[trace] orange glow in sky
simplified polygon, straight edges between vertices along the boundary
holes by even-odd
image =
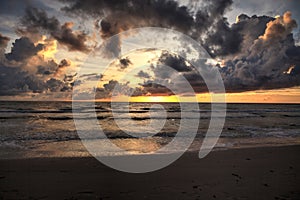
[[[263,90],[247,92],[235,93],[226,93],[225,95],[227,103],[300,103],[300,87],[295,87],[297,88],[293,88],[274,90]],[[131,97],[129,101],[136,102],[179,102],[177,96],[147,96]],[[208,92],[203,94],[197,94],[196,97],[199,102],[211,102],[211,96]],[[190,102],[192,98],[190,97],[181,97],[182,100],[186,102]]]

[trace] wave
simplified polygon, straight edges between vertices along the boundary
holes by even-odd
[[[73,117],[61,116],[63,117],[48,117],[45,119],[52,120],[73,120]]]
[[[285,117],[298,118],[300,118],[300,115],[290,115],[286,114],[281,116]]]
[[[106,115],[97,115],[96,119],[101,120],[107,119],[110,120],[114,120],[116,119],[141,121],[144,120],[149,120],[153,119],[154,120],[162,120],[166,119],[167,120],[179,120],[183,119],[180,115],[178,116],[169,116],[165,118],[163,117],[138,116],[128,117],[125,116],[111,117],[111,113],[107,113]],[[61,120],[73,120],[74,118],[70,112],[70,116],[54,116],[32,115],[18,115],[0,116],[0,120],[24,119],[34,119]],[[239,118],[237,119],[254,118],[263,118],[268,116],[253,114],[245,113],[243,114],[239,114],[233,115],[227,114],[226,118],[229,119],[234,119]],[[200,114],[200,118],[191,116],[192,117],[184,117],[184,119],[209,119],[211,118],[210,113],[208,114]],[[83,120],[87,120],[94,119],[93,117],[83,116],[79,116],[81,117],[76,117],[76,119]],[[283,117],[298,118],[300,117],[300,115],[282,115]],[[222,117],[222,115],[218,116],[219,115],[214,115],[214,117],[219,118],[217,117]],[[61,113],[54,113],[57,114],[63,114]]]

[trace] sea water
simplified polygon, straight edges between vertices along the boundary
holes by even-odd
[[[186,108],[182,109],[178,103],[130,103],[112,110],[111,103],[97,102],[87,107],[84,103],[73,113],[72,102],[39,102],[1,101],[0,106],[0,159],[15,158],[42,157],[74,157],[91,156],[82,144],[77,132],[82,127],[76,127],[74,121],[74,115],[81,120],[90,120],[90,113],[94,113],[98,123],[106,137],[92,138],[88,142],[92,145],[101,145],[101,151],[100,156],[110,156],[121,155],[125,153],[105,146],[108,140],[120,148],[126,150],[126,154],[155,154],[161,148],[175,138],[180,127],[187,134],[179,139],[184,146],[191,130],[195,130],[192,124],[182,127],[181,118],[183,112],[187,113],[191,120],[195,120],[195,113],[199,112],[200,116],[195,139],[187,151],[199,151],[202,142],[206,134],[210,120],[211,112],[211,104],[198,104],[200,110]],[[235,148],[300,144],[300,104],[227,104],[226,117],[222,133],[214,150],[223,150]],[[154,133],[144,129],[151,122],[159,123],[164,120],[161,128]],[[130,120],[134,121],[136,126],[128,131],[122,130]],[[161,109],[165,110],[166,116],[161,115]],[[178,149],[182,148],[179,141]],[[160,107],[154,107],[152,106],[160,104]],[[173,151],[178,150],[174,147]]]

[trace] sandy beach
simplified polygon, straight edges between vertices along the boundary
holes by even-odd
[[[92,157],[80,158],[40,158],[32,159],[0,160],[0,199],[300,199],[300,159],[299,154],[300,146],[287,146],[285,147],[266,147],[242,149],[235,149],[224,151],[214,151],[202,160],[198,159],[196,153],[187,153],[171,165],[159,171],[142,174],[132,174],[116,171],[105,166]]]

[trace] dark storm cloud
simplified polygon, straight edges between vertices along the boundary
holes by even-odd
[[[286,54],[290,59],[292,61],[296,64],[298,64],[300,67],[300,47],[298,46],[296,46],[292,45],[292,46],[288,48],[286,52],[285,52]]]
[[[123,31],[133,28],[155,26],[175,29],[189,35],[203,44],[212,56],[223,55],[234,53],[238,51],[241,37],[237,31],[231,29],[225,18],[223,16],[226,10],[232,4],[232,0],[211,0],[213,1],[203,0],[203,6],[198,10],[193,10],[188,7],[179,5],[178,2],[170,0],[155,0],[151,1],[137,0],[118,0],[114,1],[96,0],[91,0],[87,1],[81,0],[61,0],[69,5],[61,9],[72,15],[90,16],[97,19],[96,27],[100,28],[100,35],[105,39]],[[204,34],[211,43],[211,44],[202,38]]]
[[[52,59],[47,60],[44,56],[39,54],[40,51],[52,48],[52,44],[44,43],[38,43],[42,34],[48,33],[59,42],[69,48],[69,50],[80,50],[85,51],[82,41],[85,41],[85,36],[71,30],[72,23],[65,23],[64,25],[60,25],[59,21],[54,17],[50,18],[44,11],[32,8],[27,10],[25,16],[21,19],[22,23],[18,33],[21,33],[21,37],[15,40],[12,44],[11,51],[5,54],[4,50],[7,45],[9,39],[1,34],[0,35],[1,56],[0,63],[0,95],[17,95],[23,93],[37,93],[60,92],[71,91],[74,81],[75,76],[66,74],[65,68],[69,67],[71,64],[69,60],[65,59],[58,63]]]
[[[96,22],[96,26],[99,30],[101,38],[106,39],[122,31],[137,27],[152,26],[171,28],[183,32],[202,44],[212,57],[223,60],[222,66],[207,66],[203,64],[205,68],[217,69],[221,72],[227,92],[235,92],[262,89],[270,89],[300,86],[300,47],[295,45],[293,31],[297,25],[289,12],[279,18],[275,18],[267,16],[249,16],[245,14],[239,15],[236,23],[229,25],[224,15],[233,2],[229,0],[203,0],[200,7],[194,8],[190,5],[180,6],[176,1],[168,0],[155,0],[151,1],[137,0],[114,0],[110,1],[98,0],[63,0],[66,6],[61,9],[73,16],[92,17]],[[85,32],[73,30],[73,23],[69,22],[63,24],[55,17],[49,16],[43,9],[29,8],[21,19],[21,25],[18,30],[22,37],[14,42],[11,52],[5,55],[4,51],[9,39],[0,34],[0,47],[1,51],[0,70],[0,95],[17,94],[23,92],[44,92],[71,91],[76,75],[66,75],[64,70],[72,64],[65,58],[60,63],[45,60],[37,55],[47,44],[38,44],[41,34],[47,34],[71,51],[90,52],[86,44],[89,37]],[[141,87],[133,88],[127,83],[120,83],[114,80],[110,81],[97,91],[101,97],[109,97],[115,87],[120,94],[134,95],[157,94],[171,94],[168,88],[157,83],[176,84],[176,87],[185,89],[184,82],[176,82],[179,74],[189,81],[196,92],[207,92],[207,86],[196,70],[183,59],[175,55],[164,52],[152,68],[154,76],[152,77],[144,71],[140,71],[136,76],[146,79]],[[109,57],[120,57],[121,37],[115,37],[110,43],[103,42],[104,49]],[[121,58],[117,64],[122,70],[132,64],[128,58]],[[86,76],[84,81],[101,79],[103,75],[91,74]],[[38,62],[32,63],[29,70],[27,60],[37,57]],[[166,65],[180,73],[175,73],[165,68]]]
[[[142,78],[150,78],[151,77],[148,73],[143,71],[144,70],[140,70],[136,76]]]
[[[277,18],[273,18],[265,16],[255,16],[249,17],[243,14],[238,17],[238,22],[232,25],[232,29],[238,30],[243,38],[241,45],[242,50],[238,51],[234,55],[225,57],[224,62],[224,66],[217,65],[223,78],[225,87],[227,92],[238,92],[262,89],[271,89],[291,87],[300,85],[300,47],[295,45],[292,33],[293,29],[297,26],[296,21],[291,18],[291,13],[287,12],[282,16]],[[155,79],[163,79],[171,81],[175,76],[167,69],[159,64],[164,64],[181,73],[189,82],[196,92],[203,92],[207,91],[205,83],[201,77],[191,66],[184,62],[178,57],[174,55],[166,53],[162,53],[157,66],[152,68],[155,75]],[[184,85],[180,86],[180,83],[175,83],[180,87],[184,87]],[[210,66],[212,69],[217,67]]]
[[[64,69],[71,66],[71,61],[66,59],[62,59],[64,60],[61,60],[59,64],[58,64],[56,69],[55,72],[55,76],[58,76],[63,73]]]
[[[197,71],[193,70],[194,71],[184,73],[183,75],[184,77],[189,83],[195,92],[198,93],[208,92],[208,90],[205,82],[202,77]],[[186,83],[181,83],[183,82],[177,84],[178,89],[179,88],[183,88],[185,87],[184,84]]]
[[[50,79],[46,81],[46,84],[51,92],[63,91],[64,85],[64,83],[60,80],[54,78],[50,78]]]
[[[162,52],[162,53],[155,66],[153,66],[149,69],[152,69],[154,74],[154,78],[146,81],[142,86],[146,87],[147,92],[156,94],[160,93],[164,90],[171,94],[171,93],[168,87],[173,88],[174,92],[179,93],[183,93],[187,92],[186,83],[187,80],[189,84],[193,88],[195,92],[208,92],[206,85],[203,79],[199,73],[191,64],[187,62],[181,57],[177,55],[166,52]],[[207,66],[205,63],[201,62],[202,69],[206,71],[210,70],[211,66]],[[161,86],[160,84],[154,84],[156,83],[164,83],[165,86]],[[181,77],[182,76],[186,81],[179,77]]]
[[[122,69],[126,69],[131,63],[132,65],[132,63],[129,59],[128,57],[124,58],[123,58],[119,60],[120,64],[120,68]]]
[[[230,26],[224,16],[225,12],[232,4],[232,0],[211,1],[203,0],[201,8],[193,9],[189,7],[181,6],[176,1],[150,1],[146,2],[141,0],[123,1],[98,1],[64,0],[68,5],[62,9],[72,15],[90,16],[98,20],[97,25],[100,29],[101,36],[105,39],[122,31],[132,28],[147,26],[154,26],[172,28],[187,34],[202,44],[212,57],[220,58],[224,60],[225,66],[219,69],[223,77],[225,86],[229,92],[279,88],[295,86],[299,85],[299,47],[295,46],[295,42],[293,38],[292,31],[296,27],[296,23],[291,17],[289,12],[280,18],[276,18],[265,16],[248,16],[245,14],[238,15],[238,21]],[[188,80],[197,92],[202,92],[207,90],[206,86],[201,77],[182,59],[174,55],[162,54],[158,64],[154,69],[154,80],[161,80],[165,79],[171,81],[171,73],[160,64],[167,65],[179,72]],[[150,83],[142,85],[146,88],[151,88],[150,93],[161,90],[161,88]],[[107,44],[107,50],[116,50],[115,46],[120,47],[120,37],[113,44]],[[112,53],[118,57],[120,48]],[[123,68],[128,67],[126,62]]]
[[[295,66],[297,65],[291,67],[290,75],[293,76],[298,76],[299,78],[300,72],[300,65]]]
[[[75,79],[77,75],[76,72],[75,74],[67,75],[65,74],[63,79],[51,78],[46,81],[47,89],[51,91],[52,92],[71,92],[74,85]],[[79,84],[81,83],[76,83]]]
[[[233,26],[234,27],[229,27],[228,21],[224,18],[219,20],[218,20],[214,26],[215,31],[212,32],[208,32],[207,35],[203,41],[202,40],[203,47],[209,51],[211,56],[214,57],[219,56],[223,56],[236,53],[240,51],[240,47],[243,40],[242,36],[238,30]]]
[[[0,0],[0,13],[3,15],[10,15],[19,16],[23,15],[27,7],[32,6],[50,11],[53,11],[54,9],[46,5],[45,2],[38,0],[8,0],[10,1],[4,0]]]
[[[43,49],[43,44],[39,44],[35,45],[29,38],[25,37],[21,37],[20,39],[16,39],[14,43],[10,53],[6,54],[6,58],[9,60],[22,61],[27,59],[35,55],[40,51]]]
[[[205,49],[207,49],[212,57],[224,56],[238,53],[243,51],[247,51],[247,49],[259,36],[264,34],[266,27],[267,23],[275,19],[275,18],[267,16],[258,16],[254,15],[251,17],[245,14],[240,14],[237,18],[237,22],[231,25],[228,24],[227,19],[220,16],[218,18],[212,27],[216,31],[209,31],[205,37],[201,42]]]
[[[129,86],[129,82],[123,83],[121,83],[115,80],[111,80],[109,81],[101,87],[96,88],[96,92],[95,97],[100,99],[103,98],[110,98],[113,96],[123,95],[128,96],[140,96],[148,94],[146,93],[148,92],[144,89],[146,88],[138,87],[131,87]]]
[[[74,81],[74,79],[77,75],[77,73],[76,73],[72,75],[65,75],[63,80],[65,81],[63,82],[73,83]]]
[[[39,64],[38,63],[37,70],[36,74],[39,75],[43,75],[47,76],[53,74],[55,74],[59,68],[57,63],[53,60],[49,60],[49,61]]]
[[[263,34],[251,41],[250,37],[261,32],[261,26],[254,27],[250,25],[251,29],[247,29],[243,30],[248,41],[243,44],[245,49],[232,59],[226,60],[225,67],[220,68],[227,91],[234,92],[261,89],[270,89],[291,87],[300,85],[300,76],[297,72],[300,65],[299,59],[300,53],[299,47],[295,46],[295,42],[292,34],[292,30],[297,27],[296,21],[291,18],[291,13],[287,11],[284,15],[275,19],[271,19],[266,17],[260,18],[255,17],[249,18],[245,18],[239,23],[243,23],[245,28],[248,23],[253,23],[253,21],[263,20],[263,23],[267,23]],[[254,31],[251,33],[245,33],[247,32]]]
[[[0,63],[0,77],[1,75],[0,82],[0,95],[15,95],[21,92],[33,91],[37,91],[41,90],[39,89],[44,87],[44,85],[42,81],[38,81],[34,76],[30,75],[26,72],[23,71],[18,68],[8,67],[3,65],[3,63]]]
[[[206,5],[205,7],[198,10],[195,15],[195,20],[193,28],[196,31],[192,31],[191,36],[198,41],[199,41],[212,57],[221,56],[227,55],[235,53],[240,50],[240,46],[242,38],[238,31],[232,28],[227,21],[227,18],[224,17],[225,12],[232,5],[233,1],[231,0],[215,0],[213,1],[203,0]]]
[[[103,75],[102,74],[92,73],[90,74],[84,74],[80,76],[81,79],[91,81],[100,81],[103,77]]]
[[[63,68],[67,67],[71,65],[71,62],[69,60],[65,59],[61,60],[61,61],[58,66],[58,68]]]
[[[72,0],[64,0],[68,5],[63,8],[64,11],[78,15],[89,16],[99,19],[98,24],[103,38],[107,38],[122,31],[132,28],[147,26],[155,26],[175,29],[189,35],[201,43],[211,56],[223,59],[225,64],[224,68],[219,68],[223,77],[227,91],[240,91],[270,88],[278,88],[299,85],[299,81],[295,77],[298,71],[299,59],[298,47],[296,46],[293,38],[292,31],[296,26],[296,22],[290,18],[290,14],[286,14],[282,17],[276,19],[272,17],[264,16],[255,16],[250,17],[244,14],[238,15],[238,21],[230,26],[224,15],[226,11],[232,4],[232,0],[210,1],[206,0],[202,1],[201,7],[181,6],[176,2],[172,1],[150,1],[146,2],[141,0],[123,1],[94,1]],[[161,55],[159,63],[167,65],[180,72],[187,78],[198,91],[205,89],[203,82],[187,64],[181,59],[173,55]],[[158,65],[154,70],[155,78],[164,79],[170,78],[169,72],[163,68],[163,66]]]
[[[130,96],[133,92],[133,87],[132,89],[129,85],[129,82],[125,83],[119,83],[118,81],[114,80],[110,80],[109,82],[103,85],[103,88],[108,97],[114,96],[117,95],[125,95]]]
[[[120,84],[118,81],[114,80],[110,80],[109,82],[103,85],[104,89],[109,92],[111,92],[115,89],[114,88],[118,86],[119,87],[123,86],[124,85],[119,86]]]
[[[183,31],[188,31],[193,23],[193,17],[189,13],[187,7],[179,6],[177,2],[173,1],[167,1],[163,0],[159,1],[146,1],[140,0],[124,1],[120,0],[114,1],[96,0],[82,1],[64,0],[70,5],[63,8],[62,10],[74,15],[92,16],[96,18],[106,17],[99,23],[102,30],[103,37],[109,37],[120,32],[122,30],[127,30],[130,28],[145,26],[155,26],[160,25],[166,27],[177,27]]]
[[[258,16],[254,15],[250,17],[244,14],[242,14],[237,17],[237,22],[232,25],[232,29],[238,31],[242,37],[243,38],[241,46],[241,52],[246,51],[248,50],[249,46],[251,46],[254,40],[255,41],[260,36],[264,34],[266,27],[268,22],[272,21],[275,19],[273,17],[265,16]]]
[[[87,34],[83,32],[80,31],[75,33],[72,29],[73,23],[69,22],[66,23],[61,26],[61,28],[59,32],[53,33],[53,37],[59,41],[62,44],[66,45],[70,51],[76,51],[89,52],[89,48],[85,45],[85,43],[87,40]]]
[[[22,27],[19,28],[19,32],[23,34],[30,33],[37,34],[35,33],[45,32],[50,34],[54,38],[61,44],[66,46],[70,51],[77,51],[88,52],[89,48],[84,44],[87,40],[87,34],[82,31],[72,31],[73,23],[71,22],[67,22],[61,25],[59,21],[54,17],[48,17],[47,13],[43,10],[35,8],[29,7],[26,11],[25,15],[22,17],[21,21]]]
[[[173,95],[173,92],[169,89],[168,88],[168,87],[162,85],[151,81],[148,81],[142,84],[144,93],[154,95]]]
[[[187,64],[184,58],[180,57],[176,55],[173,55],[167,52],[163,52],[159,59],[159,62],[170,67],[179,72],[184,72],[191,71],[192,69],[192,67],[187,65]]]
[[[71,75],[64,75],[63,73],[59,74],[65,77],[62,81],[56,77],[58,71],[70,65],[70,62],[64,58],[60,63],[57,63],[53,60],[45,60],[43,56],[37,55],[37,53],[45,46],[40,44],[35,45],[29,38],[25,37],[21,37],[20,39],[16,39],[14,43],[10,53],[4,54],[4,51],[1,51],[1,55],[0,66],[0,96],[15,95],[28,92],[35,93],[55,92],[70,91],[72,88],[74,80],[74,76],[68,77]]]
[[[15,95],[17,95],[25,92],[40,93],[49,91],[54,92],[59,92],[63,90],[71,90],[71,85],[60,80],[55,78],[49,78],[51,79],[45,81],[44,79],[40,78],[34,74],[30,74],[29,72],[22,70],[19,68],[15,68],[11,67],[3,66],[3,63],[0,63],[0,96]]]

